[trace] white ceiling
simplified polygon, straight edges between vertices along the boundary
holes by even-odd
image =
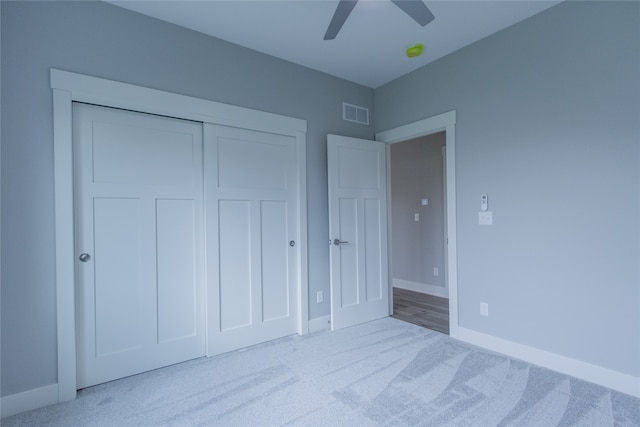
[[[345,23],[335,40],[324,41],[323,37],[339,1],[333,0],[238,0],[230,1],[214,0],[180,1],[172,0],[109,0],[110,3],[188,28],[301,65],[374,88],[384,84],[435,60],[559,3],[561,1],[533,0],[472,0],[424,1],[436,18],[424,28],[419,25],[388,0],[360,0]],[[416,42],[424,44],[424,54],[417,58],[406,58],[405,49]]]

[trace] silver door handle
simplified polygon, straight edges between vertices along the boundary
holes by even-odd
[[[337,246],[341,245],[342,244],[347,244],[350,242],[346,241],[342,241],[336,238],[336,239],[333,240],[333,244]]]
[[[79,257],[79,260],[82,262],[88,262],[90,259],[90,255],[86,253],[82,253]]]

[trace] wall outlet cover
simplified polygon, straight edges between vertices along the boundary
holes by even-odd
[[[482,302],[480,302],[480,314],[483,316],[488,316],[488,303]]]
[[[480,225],[492,225],[493,222],[492,217],[492,212],[490,211],[487,211],[483,212],[479,212],[479,215],[478,220]]]

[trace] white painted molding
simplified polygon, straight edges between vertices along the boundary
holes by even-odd
[[[387,172],[386,177],[387,199],[388,202],[386,207],[387,213],[387,244],[388,246],[387,250],[388,266],[387,271],[388,275],[389,291],[388,304],[389,316],[393,316],[394,311],[393,302],[394,304],[393,291],[393,258],[392,254],[393,238],[393,230],[392,203],[391,170],[392,172],[391,163],[391,144],[387,144],[385,152],[386,160],[386,168]]]
[[[446,182],[447,190],[446,201],[447,217],[446,221],[447,231],[447,269],[446,274],[449,293],[449,335],[454,338],[458,338],[458,296],[457,263],[457,212],[456,185],[455,128],[455,110],[451,118],[454,123],[449,123],[446,127],[446,160],[447,178]]]
[[[331,330],[330,315],[325,316],[309,320],[309,333],[311,333],[323,331],[327,331]]]
[[[190,120],[282,134],[294,134],[300,132],[306,133],[307,127],[306,120],[289,117],[251,109],[144,87],[55,69],[51,69],[51,88],[71,92],[74,101],[126,109]]]
[[[298,234],[297,240],[299,250],[297,250],[299,271],[298,272],[298,280],[300,284],[298,300],[298,334],[303,335],[309,333],[309,302],[308,279],[308,218],[307,203],[306,140],[306,133],[301,131],[297,133],[297,159],[298,195],[299,199],[298,208],[298,226],[297,230]]]
[[[448,290],[444,287],[416,282],[393,278],[392,281],[393,287],[412,291],[435,296],[443,298],[448,298]]]
[[[60,391],[58,398],[60,402],[72,400],[76,398],[76,351],[75,318],[74,211],[73,182],[72,118],[72,100],[69,92],[57,89],[53,89],[54,151],[54,183],[56,254],[57,339],[58,385]]]
[[[458,339],[465,342],[546,368],[587,381],[640,398],[640,377],[636,377],[575,359],[553,353],[486,334],[465,328],[458,327]]]
[[[393,143],[400,142],[438,132],[446,130],[448,126],[456,123],[456,111],[453,110],[448,112],[395,128],[385,131],[376,133],[376,140],[388,143]],[[428,129],[428,133],[424,132]]]
[[[58,383],[50,385],[0,398],[1,418],[7,417],[31,410],[59,403],[58,402]]]

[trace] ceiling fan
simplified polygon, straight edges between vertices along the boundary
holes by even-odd
[[[419,24],[424,27],[435,18],[431,12],[427,7],[422,0],[390,0],[397,6]],[[337,35],[356,4],[358,0],[340,0],[338,5],[326,32],[323,40],[333,40]]]

